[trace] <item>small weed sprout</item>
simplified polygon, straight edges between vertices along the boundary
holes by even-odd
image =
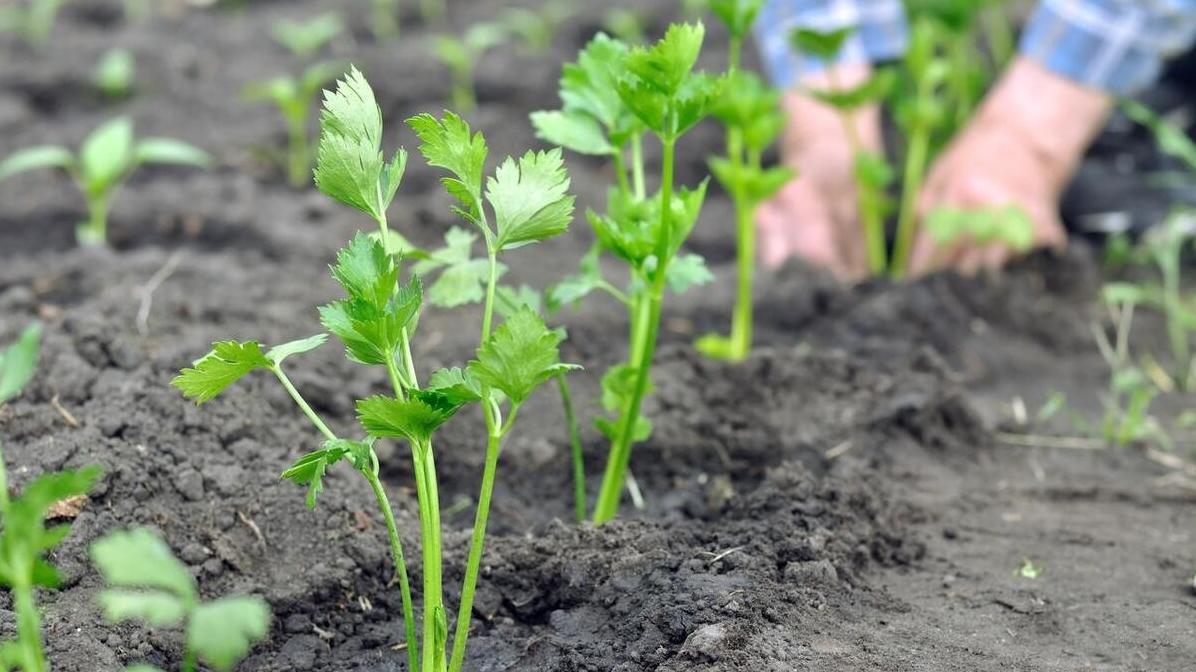
[[[1037,565],[1029,558],[1025,558],[1013,572],[1014,577],[1032,580],[1038,579],[1042,575],[1043,571],[1041,567]]]
[[[434,52],[437,59],[449,69],[451,77],[451,96],[452,106],[464,114],[473,112],[477,105],[474,72],[477,63],[489,50],[506,42],[509,38],[508,27],[499,23],[478,23],[469,27],[461,38],[446,34],[438,35],[435,41]]]
[[[344,24],[339,14],[335,12],[326,12],[305,21],[281,20],[276,22],[270,32],[275,41],[286,48],[297,58],[308,59],[316,55],[344,31]]]
[[[483,185],[487,149],[484,138],[449,111],[440,119],[422,114],[407,121],[421,140],[420,151],[430,165],[449,171],[444,187],[458,202],[455,212],[478,230],[486,245],[486,259],[473,259],[471,248],[478,237],[459,228],[448,231],[446,249],[427,253],[410,248],[402,237],[389,228],[386,211],[394,197],[406,166],[406,152],[399,150],[388,163],[381,152],[382,116],[369,83],[355,68],[326,96],[315,176],[316,186],[330,198],[369,215],[378,225],[377,237],[360,233],[339,255],[331,270],[347,297],[319,308],[322,325],[341,340],[351,361],[384,369],[393,393],[357,401],[358,419],[366,435],[361,440],[338,437],[303,398],[281,369],[285,358],[317,348],[327,339],[325,333],[263,351],[258,342],[222,342],[173,382],[187,396],[202,404],[257,368],[273,373],[325,440],[321,449],[301,457],[282,477],[308,487],[307,505],[315,507],[327,467],[347,460],[370,484],[386,523],[402,599],[409,670],[459,672],[463,664],[499,454],[523,404],[537,387],[576,367],[558,362],[559,334],[548,329],[536,312],[522,306],[495,325],[501,253],[564,233],[573,215],[573,202],[560,151],[528,153],[517,160],[509,157]],[[487,432],[486,459],[454,636],[449,650],[450,615],[444,603],[440,506],[433,444],[436,430],[467,404],[481,404]],[[481,335],[475,358],[464,367],[438,370],[421,385],[410,345],[424,301],[444,306],[483,301]],[[419,509],[423,583],[422,637],[418,637],[405,557],[390,503],[379,478],[379,460],[373,446],[378,439],[402,439],[410,446]],[[400,264],[406,255],[421,260],[405,283]],[[425,296],[423,277],[440,274]]]
[[[134,139],[132,120],[120,116],[100,126],[83,141],[77,156],[64,147],[53,145],[36,146],[15,152],[0,162],[0,182],[22,172],[44,168],[60,168],[73,178],[87,202],[88,219],[77,226],[77,239],[80,245],[105,245],[107,237],[107,218],[112,199],[132,172],[141,165],[184,165],[204,168],[212,163],[208,154],[184,142],[168,138]]]
[[[18,0],[13,3],[0,9],[0,30],[18,33],[30,46],[42,47],[48,40],[60,9],[67,0]]]
[[[227,672],[248,655],[251,647],[266,636],[270,620],[269,606],[261,598],[250,596],[225,597],[201,602],[195,579],[185,565],[174,557],[166,543],[151,530],[140,528],[127,531],[114,532],[94,542],[91,547],[92,560],[109,587],[98,594],[98,600],[109,622],[139,621],[154,627],[182,628],[185,634],[182,672],[198,672],[200,662],[219,672]],[[134,668],[140,672],[161,671],[145,665]]]
[[[5,461],[0,453],[0,518],[4,523],[0,535],[0,584],[11,590],[12,608],[16,615],[16,639],[0,642],[0,669],[19,669],[25,672],[47,672],[48,668],[43,649],[40,616],[35,597],[35,588],[56,589],[61,581],[57,571],[43,556],[61,543],[70,531],[70,525],[46,527],[46,517],[52,505],[61,500],[86,494],[100,475],[97,467],[88,467],[80,470],[44,474],[27,485],[20,497],[10,500]],[[15,344],[0,350],[0,407],[20,394],[34,373],[38,359],[41,327],[36,322],[24,330]]]
[[[1135,442],[1152,440],[1164,446],[1171,446],[1170,438],[1148,411],[1159,390],[1140,366],[1134,365],[1129,348],[1130,335],[1138,299],[1135,293],[1122,294],[1122,286],[1112,285],[1105,288],[1102,297],[1112,316],[1115,330],[1114,338],[1110,340],[1103,329],[1093,323],[1092,330],[1097,346],[1110,371],[1107,393],[1102,400],[1105,410],[1100,429],[1100,435],[1107,443],[1119,447],[1125,447]]]
[[[271,102],[277,107],[285,122],[287,133],[287,150],[285,162],[288,180],[291,185],[298,188],[309,184],[311,180],[312,155],[309,125],[313,104],[323,86],[343,73],[343,64],[327,62],[310,66],[298,77],[284,75],[265,81],[252,84],[246,87],[244,94],[246,100],[252,102]]]
[[[106,51],[92,72],[91,81],[93,86],[106,98],[113,101],[127,99],[132,95],[136,76],[136,64],[133,56],[127,49],[115,48]]]
[[[617,516],[633,444],[649,437],[652,423],[640,411],[649,389],[665,289],[679,291],[712,279],[700,256],[681,253],[681,248],[697,220],[704,199],[706,183],[693,190],[676,188],[674,177],[677,141],[707,115],[723,90],[723,81],[693,70],[704,39],[704,27],[700,24],[673,24],[655,46],[633,48],[601,34],[580,53],[576,64],[566,64],[561,81],[562,109],[533,113],[532,119],[540,138],[583,154],[611,157],[618,182],[609,192],[606,214],[586,213],[597,240],[596,248],[582,260],[581,273],[562,282],[549,293],[550,305],[572,304],[595,290],[607,292],[628,307],[630,319],[628,362],[615,366],[603,375],[603,405],[611,415],[595,422],[612,444],[593,518],[598,523]],[[645,186],[642,141],[649,132],[661,142],[662,158],[659,193],[648,195]],[[628,265],[631,277],[625,292],[603,278],[598,260],[606,252]]]
[[[710,111],[725,127],[727,156],[709,158],[711,172],[731,197],[734,205],[737,252],[737,290],[730,337],[709,333],[698,340],[695,347],[711,358],[739,361],[747,357],[752,347],[753,315],[753,275],[755,263],[755,213],[758,206],[771,197],[793,178],[795,172],[783,167],[765,168],[762,162],[763,154],[775,141],[784,126],[785,118],[780,106],[780,93],[772,89],[754,74],[739,68],[742,44],[762,5],[762,0],[714,0],[710,6],[727,28],[730,38],[728,69],[724,85],[725,94],[714,103]]]

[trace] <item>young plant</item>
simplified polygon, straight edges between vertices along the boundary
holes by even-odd
[[[195,579],[188,568],[173,555],[168,545],[151,530],[140,528],[127,531],[112,532],[91,545],[92,560],[109,587],[99,593],[98,600],[109,622],[139,621],[154,627],[182,628],[185,634],[183,672],[198,672],[200,662],[218,672],[227,672],[248,655],[253,645],[266,637],[270,620],[270,609],[263,599],[252,596],[225,597],[201,602]],[[128,669],[140,672],[162,672],[157,667],[141,665]]]
[[[343,65],[338,63],[319,63],[309,67],[298,77],[285,75],[250,85],[245,90],[245,99],[252,102],[273,102],[284,119],[287,131],[287,151],[286,162],[288,180],[293,187],[302,187],[310,183],[311,177],[312,151],[310,147],[309,124],[313,103],[324,85],[333,80],[343,72]]]
[[[164,138],[146,138],[135,141],[132,121],[125,117],[119,117],[100,126],[83,141],[77,156],[64,147],[53,145],[36,146],[15,152],[0,162],[0,182],[20,172],[43,168],[60,168],[73,178],[87,202],[88,219],[76,226],[77,241],[82,245],[102,245],[106,243],[108,213],[112,199],[129,175],[139,166],[153,164],[207,167],[212,162],[208,154],[179,140]]]
[[[539,55],[548,52],[552,47],[558,28],[577,13],[578,9],[575,0],[549,0],[535,9],[516,7],[506,9],[501,14],[499,23],[504,26],[509,34],[519,38],[523,51],[530,55]]]
[[[1170,375],[1175,387],[1184,390],[1192,390],[1194,373],[1190,339],[1192,332],[1196,330],[1196,303],[1191,296],[1185,294],[1182,276],[1182,259],[1184,248],[1189,246],[1196,236],[1196,213],[1180,211],[1174,213],[1160,226],[1148,232],[1142,241],[1136,257],[1152,261],[1159,273],[1159,283],[1111,283],[1104,288],[1106,302],[1146,306],[1159,311],[1165,316],[1172,366]]]
[[[474,238],[451,232],[453,254],[422,253],[407,248],[402,237],[389,229],[386,214],[407,163],[402,149],[387,163],[381,151],[382,117],[371,88],[356,68],[326,96],[315,175],[317,187],[331,198],[371,216],[378,225],[378,236],[359,235],[339,255],[331,271],[347,296],[319,309],[322,325],[343,342],[350,361],[385,369],[393,394],[358,400],[356,409],[365,437],[357,441],[336,436],[290,382],[280,366],[286,357],[319,347],[327,337],[323,334],[265,351],[255,342],[223,342],[174,381],[184,394],[202,404],[254,369],[271,371],[325,440],[322,448],[299,459],[283,476],[308,487],[308,506],[315,506],[327,467],[347,460],[369,482],[386,523],[402,598],[409,670],[459,672],[463,663],[499,453],[521,407],[536,387],[575,367],[558,362],[559,339],[531,309],[520,309],[495,328],[494,314],[501,253],[565,232],[574,210],[560,152],[527,153],[517,161],[508,157],[482,189],[486,144],[460,117],[448,112],[441,121],[424,114],[409,120],[429,164],[448,170],[453,176],[444,180],[448,193],[460,202],[455,211],[479,230],[486,244],[486,260],[472,260],[469,248]],[[433,443],[436,430],[465,405],[480,403],[487,428],[486,460],[451,652],[448,646],[449,611],[444,602],[440,509]],[[405,253],[434,263],[424,273],[440,272],[438,300],[447,305],[484,300],[482,331],[475,359],[463,368],[440,369],[421,386],[411,345],[425,296],[419,274],[402,283],[400,261]],[[423,566],[423,639],[417,638],[412,597],[402,545],[382,481],[374,442],[384,438],[405,440],[410,448],[418,503]]]
[[[61,500],[86,494],[99,476],[99,468],[91,467],[80,470],[44,474],[32,481],[18,498],[10,499],[4,458],[0,451],[0,520],[4,521],[0,535],[0,583],[11,591],[13,610],[16,616],[16,639],[0,642],[0,670],[20,669],[24,672],[46,672],[48,668],[43,649],[40,617],[35,598],[35,588],[54,589],[61,583],[58,572],[43,556],[61,543],[70,531],[69,524],[46,528],[46,517],[52,505]],[[33,375],[38,357],[41,326],[35,323],[26,328],[16,343],[0,351],[0,408],[20,393]]]
[[[1105,409],[1100,434],[1107,443],[1122,448],[1138,441],[1153,440],[1165,446],[1170,444],[1170,439],[1156,420],[1148,412],[1159,390],[1142,369],[1132,362],[1129,343],[1135,309],[1139,298],[1134,292],[1125,293],[1120,285],[1109,285],[1103,290],[1102,297],[1113,318],[1115,336],[1112,342],[1102,329],[1094,324],[1093,332],[1098,348],[1110,371],[1107,393],[1102,399]]]
[[[796,51],[821,60],[828,65],[827,74],[831,87],[828,91],[810,90],[809,94],[837,111],[840,117],[854,156],[854,172],[857,189],[858,209],[863,229],[869,269],[873,275],[883,274],[890,266],[886,244],[885,221],[891,205],[885,191],[893,178],[893,171],[883,156],[866,149],[859,135],[856,120],[858,112],[863,107],[880,102],[893,88],[895,76],[892,70],[881,69],[860,86],[848,89],[839,83],[837,69],[834,64],[852,30],[846,29],[824,32],[798,28],[790,37]]]
[[[742,45],[762,5],[762,0],[712,0],[711,8],[724,24],[730,37],[728,68],[723,94],[712,107],[712,113],[725,127],[727,153],[725,157],[709,158],[711,171],[733,200],[737,249],[737,290],[730,337],[709,333],[696,342],[698,350],[712,358],[739,361],[749,354],[752,343],[753,313],[753,274],[755,263],[755,212],[759,204],[770,198],[794,176],[793,171],[780,167],[766,169],[763,165],[763,154],[773,143],[784,126],[785,118],[780,105],[780,93],[770,88],[755,74],[739,69]]]
[[[136,70],[135,60],[129,51],[119,48],[114,48],[107,51],[101,58],[92,73],[91,81],[96,90],[109,100],[123,100],[131,96],[135,82]]]
[[[26,0],[16,2],[0,9],[0,30],[16,32],[31,46],[39,47],[45,44],[49,37],[58,13],[66,0]]]
[[[446,13],[446,0],[420,0],[420,6],[421,16],[424,22],[429,24],[438,22],[443,19]]]
[[[344,25],[340,15],[335,12],[327,12],[304,21],[280,20],[274,24],[271,33],[274,40],[289,50],[292,54],[301,59],[309,59],[319,52],[330,42],[343,32]]]
[[[966,210],[955,208],[940,208],[933,211],[927,216],[924,225],[940,250],[948,249],[958,241],[967,240],[982,246],[999,242],[1013,251],[1024,252],[1031,250],[1034,242],[1034,230],[1033,223],[1022,209],[1013,205],[1003,207],[974,210]]]
[[[395,39],[399,36],[401,28],[400,9],[400,4],[398,0],[371,0],[371,18],[370,29],[377,40]]]
[[[633,9],[621,7],[614,7],[607,11],[603,18],[602,23],[603,28],[619,40],[627,44],[640,44],[645,41],[646,33],[645,23],[643,17]]]
[[[611,156],[618,182],[609,192],[607,213],[587,213],[600,249],[628,264],[631,278],[627,291],[618,290],[602,278],[597,262],[583,266],[582,273],[554,288],[551,301],[558,304],[572,303],[594,290],[606,291],[629,307],[630,316],[630,345],[627,362],[611,369],[603,377],[603,404],[613,417],[601,418],[596,423],[612,443],[593,519],[602,523],[617,515],[634,443],[647,439],[652,426],[640,409],[649,389],[665,288],[678,291],[711,278],[699,256],[679,253],[697,219],[705,194],[705,181],[696,190],[676,189],[674,174],[677,140],[707,115],[723,89],[722,81],[693,70],[704,39],[704,27],[700,24],[673,24],[655,46],[631,48],[600,34],[582,51],[576,64],[566,65],[561,82],[562,110],[533,113],[533,121],[541,138],[585,154]],[[659,139],[662,149],[660,188],[656,195],[646,195],[641,142],[647,132]],[[631,146],[631,176],[629,180],[625,152]]]
[[[478,23],[469,27],[461,38],[446,34],[436,36],[434,55],[449,69],[451,77],[451,98],[453,106],[462,113],[469,113],[475,110],[477,105],[474,78],[474,70],[477,63],[487,51],[506,42],[509,36],[506,26],[498,23]]]

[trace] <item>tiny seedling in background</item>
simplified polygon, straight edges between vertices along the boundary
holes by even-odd
[[[18,0],[0,9],[0,30],[16,32],[31,46],[40,47],[47,42],[60,9],[67,0]]]
[[[895,82],[894,72],[888,69],[879,70],[865,82],[854,88],[848,89],[839,84],[836,61],[852,31],[848,29],[820,32],[807,29],[797,29],[790,36],[795,50],[825,63],[831,88],[826,91],[810,90],[809,95],[834,108],[840,117],[854,156],[854,172],[857,189],[858,209],[863,230],[869,270],[874,275],[881,275],[891,266],[886,247],[885,222],[890,206],[885,190],[893,178],[893,172],[884,157],[866,149],[858,133],[857,116],[861,108],[879,103],[889,94]]]
[[[952,244],[966,240],[981,246],[998,243],[1018,252],[1025,252],[1032,249],[1034,241],[1034,226],[1028,215],[1020,208],[1014,205],[976,210],[943,207],[932,211],[926,218],[923,224],[940,250],[949,249]]]
[[[509,39],[508,28],[500,23],[478,23],[469,27],[461,38],[445,34],[436,37],[434,53],[439,61],[449,69],[451,77],[451,99],[453,107],[463,113],[471,113],[477,107],[474,73],[476,65],[487,51],[504,43]]]
[[[244,94],[246,100],[253,102],[271,102],[277,107],[285,122],[287,133],[287,150],[285,163],[290,184],[296,188],[310,184],[312,157],[309,123],[314,103],[323,86],[344,72],[344,66],[338,63],[319,63],[309,67],[298,77],[284,75],[262,82],[252,84],[247,87]]]
[[[505,9],[500,16],[499,23],[505,27],[509,34],[517,38],[523,51],[530,55],[539,55],[547,52],[553,47],[553,42],[560,27],[577,13],[578,7],[575,0],[549,0],[534,9],[517,7]]]
[[[112,532],[91,545],[92,559],[108,587],[99,593],[98,600],[107,619],[114,623],[138,621],[157,628],[181,628],[184,633],[184,657],[180,668],[182,672],[198,672],[200,663],[218,672],[227,672],[248,655],[253,645],[265,638],[270,622],[270,609],[263,599],[251,596],[224,597],[201,602],[195,580],[188,568],[175,557],[165,542],[151,530],[140,528],[127,531]],[[143,665],[134,669],[140,672],[162,672],[158,668]]]
[[[631,277],[627,291],[619,290],[603,279],[595,256],[584,259],[580,274],[561,283],[550,294],[550,304],[572,304],[594,290],[606,291],[628,307],[630,318],[629,359],[603,375],[603,405],[611,415],[595,422],[612,444],[593,518],[599,524],[616,517],[627,478],[632,445],[649,437],[652,423],[640,411],[651,386],[651,375],[665,290],[682,291],[711,277],[699,256],[681,253],[681,248],[698,219],[705,194],[705,181],[696,190],[676,189],[674,174],[677,141],[708,114],[723,90],[723,82],[694,69],[706,33],[701,23],[672,25],[656,45],[633,48],[600,34],[579,54],[578,63],[565,65],[561,81],[562,109],[534,113],[532,119],[540,138],[580,153],[612,157],[617,183],[610,189],[606,214],[586,213],[599,245],[595,255],[607,252],[627,264]],[[649,197],[645,188],[642,140],[649,133],[662,144],[660,191]],[[631,147],[630,172],[625,152]]]
[[[93,70],[91,80],[94,87],[104,96],[110,100],[122,100],[131,96],[134,88],[136,72],[136,65],[133,55],[127,50],[119,48],[114,48],[106,51]]]
[[[604,30],[619,40],[630,45],[642,44],[646,39],[646,29],[643,17],[633,9],[620,7],[616,7],[609,10],[604,16],[602,23]]]
[[[1092,324],[1092,331],[1099,350],[1109,369],[1108,389],[1102,399],[1105,411],[1101,424],[1100,436],[1111,445],[1122,447],[1141,441],[1154,441],[1167,448],[1172,444],[1170,438],[1148,410],[1158,393],[1158,389],[1143,370],[1132,361],[1129,346],[1130,336],[1138,297],[1133,293],[1123,293],[1121,285],[1106,286],[1102,298],[1110,312],[1115,331],[1114,339],[1110,340],[1100,325]]]
[[[0,641],[0,670],[19,669],[25,672],[48,672],[42,643],[41,620],[35,597],[35,588],[56,589],[60,582],[59,573],[43,556],[64,540],[70,530],[69,524],[46,528],[46,517],[52,505],[64,499],[85,495],[99,476],[99,468],[90,467],[79,470],[42,474],[25,487],[20,497],[10,499],[6,465],[0,453],[0,520],[4,521],[0,535],[0,583],[11,591],[11,608],[16,617],[16,640]],[[14,344],[0,351],[0,407],[20,394],[34,373],[38,359],[41,328],[36,322],[25,329]]]
[[[179,140],[167,138],[134,139],[132,120],[120,116],[100,126],[83,141],[77,156],[64,147],[54,145],[36,146],[15,152],[0,162],[0,182],[20,172],[44,168],[58,168],[67,172],[75,181],[88,203],[88,219],[77,226],[77,240],[82,245],[104,245],[107,239],[107,218],[112,199],[124,182],[135,169],[143,165],[181,165],[207,167],[212,159],[205,152]]]
[[[302,59],[310,58],[317,54],[329,43],[343,32],[344,25],[340,15],[334,12],[328,12],[304,21],[282,20],[275,23],[271,31],[274,40],[288,49],[292,54]]]
[[[1018,567],[1014,570],[1013,574],[1015,577],[1033,580],[1039,578],[1042,574],[1042,568],[1037,565],[1029,558],[1025,558]]]
[[[753,277],[755,262],[755,213],[758,206],[770,198],[794,177],[794,172],[784,167],[768,168],[763,167],[763,154],[775,141],[786,122],[780,103],[780,93],[767,85],[755,74],[739,68],[742,45],[762,5],[762,0],[712,0],[711,8],[724,24],[730,37],[728,68],[723,87],[725,93],[712,105],[711,112],[725,127],[727,156],[709,158],[712,173],[731,197],[734,205],[737,254],[737,288],[730,337],[709,333],[698,340],[696,346],[704,354],[713,358],[739,361],[748,356],[752,346],[753,319]]]
[[[370,29],[376,39],[381,40],[395,39],[399,36],[401,29],[400,6],[399,0],[371,0],[371,18]]]

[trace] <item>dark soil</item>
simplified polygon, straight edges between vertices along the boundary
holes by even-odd
[[[475,671],[806,670],[1191,670],[1196,663],[1196,489],[1140,449],[1082,450],[1014,445],[1009,438],[1053,391],[1062,390],[1081,413],[1096,415],[1107,376],[1089,332],[1102,273],[1082,244],[1065,258],[1036,257],[998,278],[936,277],[904,285],[879,282],[847,289],[796,265],[763,279],[758,303],[762,347],[741,366],[704,362],[687,346],[692,337],[729,319],[733,266],[727,201],[715,194],[693,239],[723,281],[670,303],[650,408],[657,431],[632,457],[647,507],[599,529],[573,526],[568,457],[555,396],[543,394],[526,410],[501,465],[468,668]],[[284,341],[318,331],[314,308],[337,294],[325,266],[364,220],[311,191],[291,191],[254,150],[281,139],[274,110],[238,102],[241,86],[295,67],[265,36],[272,21],[342,5],[356,30],[331,51],[362,66],[379,92],[393,142],[415,144],[398,120],[443,105],[448,79],[426,56],[430,35],[410,16],[401,42],[377,45],[363,28],[366,2],[255,2],[240,11],[192,10],[139,27],[123,24],[116,3],[82,0],[66,8],[51,48],[36,54],[8,38],[0,44],[0,155],[33,143],[76,141],[114,112],[130,113],[142,133],[181,136],[220,157],[215,171],[142,170],[115,202],[111,251],[75,249],[71,236],[82,206],[66,181],[43,173],[0,184],[0,343],[36,316],[48,323],[41,370],[28,392],[0,413],[0,430],[16,488],[43,471],[99,463],[107,473],[54,558],[67,579],[61,591],[42,595],[50,659],[60,672],[110,672],[141,659],[174,670],[180,648],[176,633],[104,624],[93,599],[101,583],[85,558],[88,544],[112,528],[156,526],[195,573],[206,596],[252,591],[271,602],[276,623],[242,670],[398,671],[406,667],[384,531],[367,490],[348,469],[334,469],[317,511],[305,510],[302,491],[277,475],[319,440],[272,379],[252,377],[201,410],[184,401],[167,381],[218,338]],[[474,117],[497,157],[533,146],[525,113],[554,104],[558,67],[600,23],[605,3],[587,3],[550,55],[534,57],[499,49],[479,69],[482,108]],[[449,578],[459,581],[484,450],[477,424],[467,414],[447,427],[439,444]],[[338,429],[353,427],[352,401],[385,383],[329,345],[291,364],[296,385]],[[596,301],[569,315],[566,359],[587,365],[573,382],[584,417],[594,409],[600,371],[621,357],[626,325],[617,307]],[[420,243],[433,243],[453,221],[432,172],[419,165],[403,184],[392,223]],[[476,310],[427,313],[415,353],[424,371],[467,360],[478,329]],[[111,107],[88,92],[85,74],[103,50],[119,43],[138,55],[140,95]],[[590,243],[581,223],[574,233],[511,259],[515,280],[540,286],[562,276]],[[408,462],[398,450],[385,457],[385,473],[411,558],[417,557],[415,507]],[[571,170],[582,204],[598,204],[609,176],[599,164],[577,160]],[[684,144],[681,178],[695,183],[718,131],[702,127]],[[456,27],[493,14],[502,1],[451,2]],[[591,477],[600,471],[605,444],[587,424],[585,437]],[[1026,558],[1045,571],[1036,581],[1013,575]],[[672,3],[641,3],[659,28]],[[1175,395],[1159,403],[1170,420],[1188,401]],[[14,621],[0,596],[0,630],[8,635]],[[1158,344],[1157,322],[1139,333],[1142,344]],[[146,284],[163,268],[171,270],[150,295]],[[709,63],[721,59],[716,35]]]

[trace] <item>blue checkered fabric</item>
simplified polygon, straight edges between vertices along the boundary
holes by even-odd
[[[1191,46],[1196,37],[1196,0],[1042,0],[1025,26],[1019,51],[1052,71],[1077,82],[1117,94],[1132,94],[1154,81],[1165,59]],[[823,31],[847,27],[855,28],[837,63],[876,63],[900,57],[908,41],[908,28],[902,0],[768,0],[757,23],[756,33],[765,68],[776,85],[790,87],[803,76],[823,71],[828,64],[792,52],[788,35],[798,26]]]

